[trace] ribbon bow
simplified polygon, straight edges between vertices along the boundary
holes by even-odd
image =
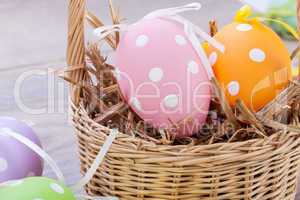
[[[299,40],[300,38],[298,32],[291,26],[285,22],[281,20],[263,17],[256,17],[252,16],[252,8],[248,5],[246,5],[244,6],[238,10],[234,18],[234,19],[236,22],[245,23],[252,23],[268,21],[273,22],[278,24],[284,28],[289,32],[290,32],[293,37],[297,40]],[[292,67],[292,73],[294,77],[298,76],[299,72],[299,68],[295,67]]]
[[[252,16],[253,14],[253,12],[251,6],[247,5],[244,6],[238,10],[234,18],[235,22],[248,23],[262,22],[267,21],[274,22],[280,25],[292,34],[293,37],[295,37],[295,39],[299,40],[299,35],[297,31],[292,27],[284,21],[270,18],[262,17],[256,17]]]
[[[217,41],[204,31],[194,24],[188,20],[180,16],[179,13],[195,10],[199,10],[201,7],[201,3],[193,3],[182,6],[164,9],[160,9],[152,12],[143,17],[141,20],[147,20],[157,18],[163,18],[172,20],[177,22],[183,25],[186,36],[189,40],[197,53],[201,61],[205,68],[209,78],[211,79],[214,75],[211,65],[204,50],[202,46],[199,46],[200,43],[199,38],[200,37],[209,43],[224,54],[225,48],[221,43]],[[122,31],[127,30],[128,25],[124,24],[118,24],[120,25],[104,26],[100,27],[94,30],[94,34],[100,38],[100,41],[106,37],[110,34],[117,31]]]

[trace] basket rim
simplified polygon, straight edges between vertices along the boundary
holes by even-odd
[[[160,148],[164,149],[167,151],[182,149],[184,148],[187,152],[194,150],[192,149],[197,149],[202,148],[206,150],[213,149],[221,149],[219,150],[226,149],[234,149],[238,147],[251,146],[255,147],[259,146],[263,147],[273,143],[278,139],[280,135],[284,130],[280,130],[265,138],[256,138],[243,141],[225,142],[216,143],[210,144],[200,144],[196,145],[186,144],[175,145],[165,144],[157,144],[139,137],[134,137],[120,131],[117,138],[122,138],[125,140],[131,139],[131,140],[146,146],[144,149],[147,151],[160,152],[161,150]],[[85,116],[87,121],[91,123],[93,127],[97,127],[104,131],[98,131],[104,133],[105,131],[105,136],[108,136],[111,129],[108,127],[100,124],[96,122],[88,115],[86,110],[80,101],[78,106],[71,102],[71,106],[73,113],[73,117],[75,113],[80,113]],[[287,138],[296,137],[300,137],[300,133],[288,131],[287,130],[285,135]]]

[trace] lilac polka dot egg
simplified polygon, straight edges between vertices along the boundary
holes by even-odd
[[[205,122],[210,103],[211,95],[211,90],[208,75],[197,53],[192,44],[186,35],[182,24],[173,20],[165,18],[156,18],[154,19],[144,19],[130,26],[121,36],[120,42],[115,54],[115,64],[116,68],[114,73],[118,82],[124,98],[135,112],[145,121],[157,128],[171,128],[176,127],[176,137],[184,137],[189,136],[198,131]]]
[[[0,132],[0,183],[10,180],[14,180],[24,178],[30,176],[41,176],[43,169],[43,163],[39,156],[23,144],[8,136]],[[0,117],[0,129],[3,128],[9,129],[15,132],[20,134],[29,139],[37,145],[42,146],[40,141],[34,132],[33,129],[23,122],[21,122],[13,118],[5,117]]]

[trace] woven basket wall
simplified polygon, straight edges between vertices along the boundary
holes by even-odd
[[[116,196],[123,200],[222,200],[242,199],[273,200],[294,200],[297,189],[298,170],[300,165],[300,132],[289,130],[281,130],[266,139],[256,139],[240,142],[196,146],[184,145],[175,146],[163,145],[158,145],[136,138],[121,133],[115,141],[101,166],[90,183],[86,187],[87,192],[92,195]],[[88,115],[80,101],[80,88],[74,84],[71,89],[73,120],[78,140],[82,174],[86,171],[90,166],[109,133],[110,129],[93,121]],[[70,0],[69,13],[68,58],[68,65],[73,66],[84,65],[85,50],[84,37],[85,0]],[[85,79],[84,70],[78,69],[71,72],[70,77],[77,83]],[[294,92],[286,98],[292,98],[300,93],[300,86],[295,85]]]

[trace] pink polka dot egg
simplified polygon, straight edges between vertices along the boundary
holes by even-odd
[[[115,54],[115,64],[116,68],[114,73],[118,82],[124,98],[135,112],[145,121],[157,128],[169,128],[176,124],[176,131],[173,131],[176,137],[183,137],[190,136],[199,130],[205,121],[210,104],[211,92],[208,75],[196,51],[185,33],[183,25],[176,21],[165,18],[155,18],[153,19],[143,19],[132,25],[121,35],[121,39]]]

